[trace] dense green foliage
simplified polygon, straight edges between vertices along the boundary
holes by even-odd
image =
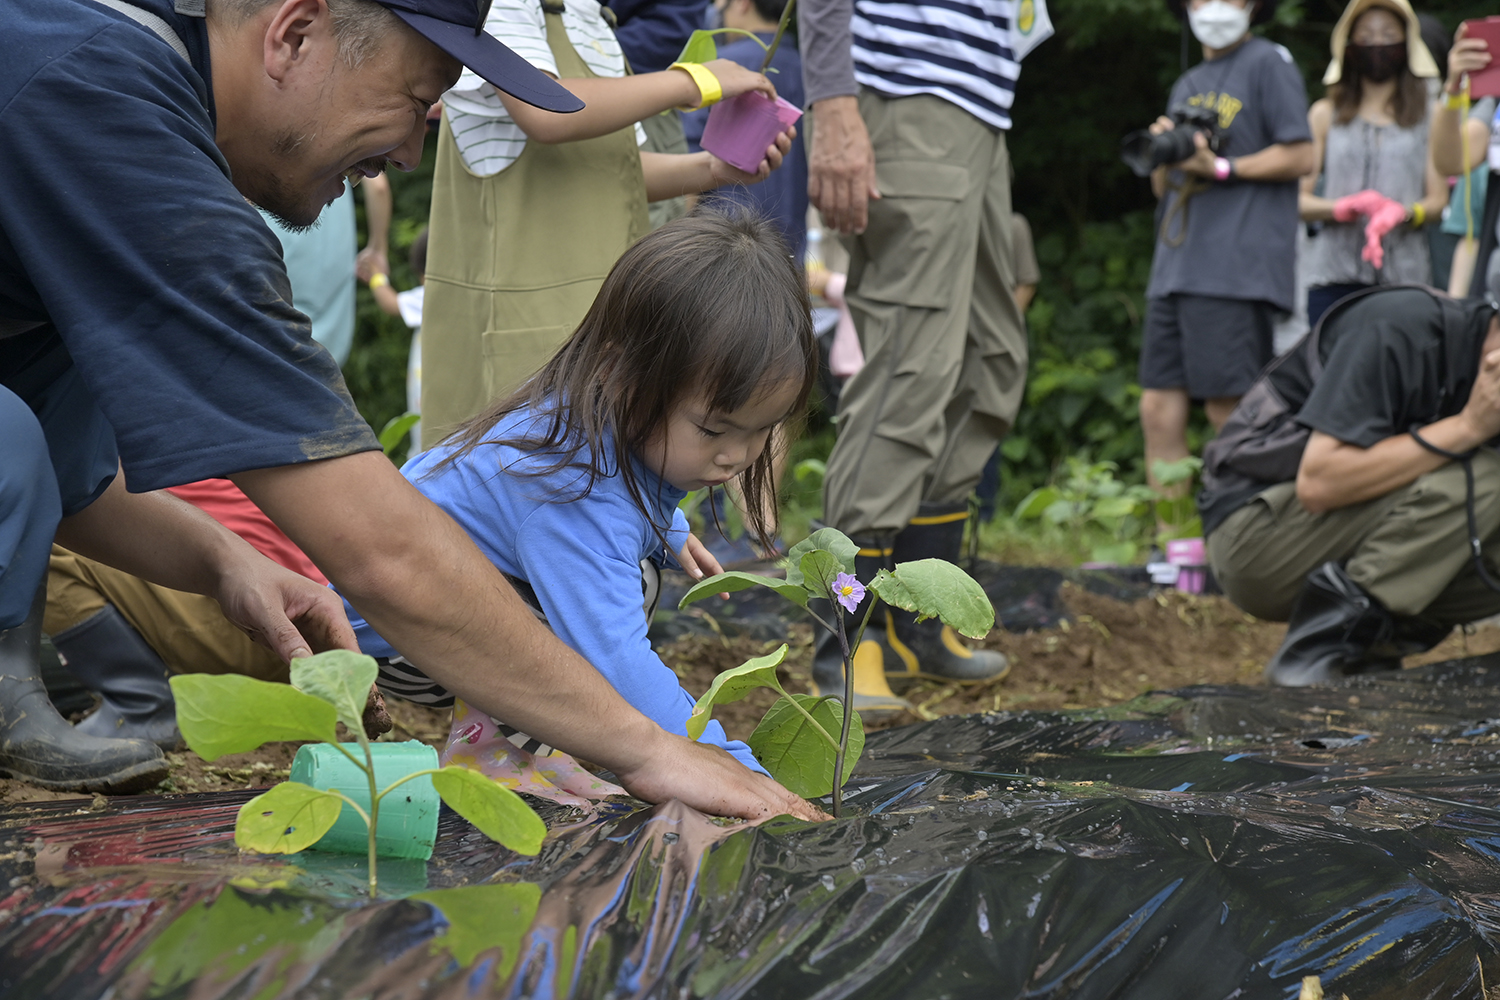
[[[1068,456],[1117,463],[1122,481],[1143,482],[1136,371],[1145,288],[1150,266],[1154,201],[1146,181],[1133,176],[1118,160],[1119,138],[1163,113],[1170,84],[1182,72],[1183,34],[1162,0],[1050,0],[1049,8],[1058,33],[1028,56],[1018,86],[1010,144],[1014,168],[1013,202],[1035,229],[1042,279],[1031,313],[1032,367],[1025,403],[1005,452],[1003,507],[1011,506],[1057,473]],[[381,315],[362,288],[355,350],[345,374],[363,413],[377,429],[403,411],[407,331],[399,320]],[[1260,31],[1291,50],[1307,80],[1310,99],[1321,96],[1329,33],[1344,4],[1338,0],[1282,0],[1273,23]],[[397,218],[392,241],[392,280],[399,289],[412,285],[404,255],[426,216],[436,142],[430,140],[421,168],[412,175],[393,175]],[[1435,0],[1417,5],[1454,28],[1461,18],[1490,15],[1493,6],[1474,0]],[[810,426],[814,440],[795,447],[794,460],[823,457],[832,441],[824,418]],[[1207,432],[1200,416],[1191,443],[1196,447]],[[1195,42],[1186,48],[1193,63],[1200,57]]]

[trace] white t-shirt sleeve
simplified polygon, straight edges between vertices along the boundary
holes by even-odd
[[[411,289],[398,293],[397,297],[398,307],[402,321],[410,328],[414,330],[421,326],[425,286],[419,285]]]

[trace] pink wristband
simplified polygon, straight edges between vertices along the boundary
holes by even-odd
[[[1231,178],[1233,174],[1233,167],[1231,161],[1224,157],[1216,157],[1214,161],[1214,179],[1218,181],[1225,181]]]

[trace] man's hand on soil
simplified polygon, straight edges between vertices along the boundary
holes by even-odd
[[[358,650],[358,644],[344,611],[342,600],[330,589],[276,564],[246,545],[246,557],[224,572],[219,593],[215,595],[226,617],[258,643],[270,649],[286,661],[331,649]]]
[[[616,770],[619,783],[634,796],[653,803],[676,799],[705,813],[754,820],[761,820],[786,814],[803,820],[818,821],[830,818],[820,809],[763,775],[751,771],[724,750],[662,732],[660,739],[636,767]]]

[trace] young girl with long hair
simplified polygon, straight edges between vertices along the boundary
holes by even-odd
[[[689,492],[738,480],[747,526],[768,546],[776,531],[774,504],[763,502],[771,483],[772,456],[766,444],[775,428],[801,413],[816,374],[817,356],[804,281],[784,242],[767,221],[705,212],[676,221],[644,237],[620,258],[576,332],[533,378],[402,469],[405,477],[459,523],[563,641],[589,660],[628,701],[671,733],[683,734],[694,700],[650,647],[647,632],[659,567],[676,563],[698,577],[719,567],[690,533],[678,503]],[[587,776],[562,776],[550,750],[458,706],[447,757],[526,784],[538,773],[569,791],[590,794]],[[381,687],[391,694],[438,707],[454,699],[349,610],[362,648],[382,662]],[[732,741],[712,722],[701,740],[725,748],[749,767],[762,770],[745,744]]]

